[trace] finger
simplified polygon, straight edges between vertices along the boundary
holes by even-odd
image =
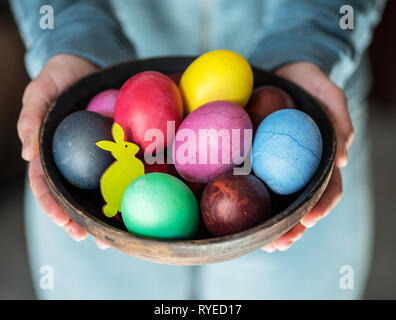
[[[343,167],[347,165],[348,159],[348,155],[347,150],[350,146],[353,140],[354,132],[347,104],[347,99],[344,93],[336,86],[332,82],[327,82],[322,86],[326,87],[320,90],[317,97],[321,104],[322,104],[333,124],[335,129],[337,140],[337,149],[335,163],[336,167]]]
[[[42,122],[51,102],[52,102],[56,95],[56,90],[53,84],[49,83],[45,76],[40,76],[29,84],[25,91],[23,98],[23,106],[18,120],[17,127],[19,137],[22,143],[22,158],[27,161],[31,161],[38,156],[38,147],[39,133]]]
[[[292,244],[293,243],[301,238],[306,229],[300,222],[296,225],[285,234],[279,238],[261,248],[263,250],[267,252],[273,252],[277,249],[281,251],[283,251],[289,248]]]
[[[262,247],[262,251],[263,250],[270,253],[274,252],[276,249],[275,244],[274,246],[274,242],[272,242]]]
[[[74,222],[70,220],[68,224],[64,226],[64,228],[70,235],[75,241],[81,241],[86,239],[88,235],[88,233]]]
[[[299,222],[291,229],[285,234],[276,240],[274,242],[275,247],[280,251],[284,251],[288,249],[294,242],[301,238],[306,229],[306,227]]]
[[[46,183],[39,158],[36,158],[29,163],[29,170],[28,170],[30,185],[33,195],[37,198],[40,206],[43,211],[50,217],[53,222],[59,226],[64,226],[69,223],[70,219],[63,211],[53,198]]]
[[[103,250],[108,249],[110,246],[106,244],[95,238],[96,246],[97,244],[98,248],[102,249]]]
[[[47,183],[46,184],[39,157],[29,163],[29,176],[30,184],[32,191],[33,195],[38,199],[39,204],[41,208],[51,219],[55,224],[65,229],[71,236],[74,240],[79,241],[84,240],[87,236],[87,232],[71,221],[69,217],[67,216],[56,202],[53,197],[49,190]]]
[[[20,135],[22,144],[22,148],[21,157],[26,161],[30,161],[37,157],[39,152],[39,133],[41,124],[43,120],[42,115],[39,113],[32,115],[26,112],[22,112],[18,121],[18,127],[21,133]],[[40,109],[39,105],[34,104],[30,104],[31,107],[37,107],[38,111]]]
[[[313,209],[302,218],[301,222],[305,227],[309,228],[313,226],[321,219],[331,212],[331,211],[341,199],[342,195],[342,180],[341,173],[339,168],[334,168],[331,178],[327,187],[325,191],[320,199]]]

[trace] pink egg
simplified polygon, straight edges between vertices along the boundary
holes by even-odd
[[[103,91],[93,97],[88,104],[87,111],[90,111],[98,113],[104,116],[109,118],[113,118],[115,105],[119,90],[115,89],[109,89],[104,91]]]
[[[251,139],[245,144],[245,134],[249,139],[249,134],[252,134],[252,123],[246,111],[238,105],[227,101],[213,101],[198,108],[188,115],[183,121],[177,130],[173,147],[173,157],[176,169],[183,178],[189,181],[199,183],[208,183],[220,174],[229,170],[243,162],[244,157],[248,155],[251,145]]]

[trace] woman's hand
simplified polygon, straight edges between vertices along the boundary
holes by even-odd
[[[302,218],[300,222],[285,234],[262,249],[268,252],[272,252],[277,249],[283,251],[287,249],[302,236],[306,229],[315,225],[318,221],[326,216],[336,205],[340,201],[342,194],[342,181],[340,168],[346,166],[348,158],[347,151],[352,142],[354,133],[350,117],[347,106],[347,100],[344,92],[333,83],[316,65],[306,62],[296,62],[277,69],[276,74],[289,80],[297,84],[308,92],[319,101],[327,113],[333,124],[336,132],[337,140],[337,150],[334,169],[328,186],[320,199],[313,209]]]
[[[39,133],[45,115],[52,102],[69,86],[81,78],[97,70],[97,67],[88,61],[73,55],[65,54],[60,54],[51,58],[45,65],[38,77],[31,81],[26,88],[22,100],[22,109],[17,124],[18,134],[22,144],[22,158],[29,162],[29,178],[31,190],[38,201],[42,210],[51,218],[53,222],[67,231],[75,241],[79,241],[84,240],[87,236],[87,232],[85,231],[76,224],[66,215],[53,198],[46,183],[39,157]],[[98,246],[105,249],[105,245],[97,241]]]

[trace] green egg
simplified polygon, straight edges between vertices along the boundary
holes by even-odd
[[[200,219],[198,203],[193,193],[185,183],[173,176],[162,173],[150,173],[141,176],[132,182],[125,191],[122,201],[122,217],[125,225],[129,232],[143,236],[164,239],[180,239],[191,238],[198,230]]]

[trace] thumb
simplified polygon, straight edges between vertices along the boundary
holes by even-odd
[[[333,124],[337,138],[337,149],[335,163],[336,167],[340,168],[346,166],[348,161],[348,149],[353,141],[354,131],[347,104],[347,99],[343,91],[329,81],[328,81],[318,96],[316,97],[324,108]]]
[[[44,74],[31,81],[25,90],[22,101],[22,109],[18,119],[17,128],[19,137],[22,143],[22,158],[27,161],[31,161],[38,156],[39,146],[39,134],[42,122],[49,107],[57,95],[57,91],[56,87],[52,81],[50,81],[49,77]]]
[[[97,70],[96,66],[84,59],[73,55],[65,54],[59,54],[48,60],[38,77],[29,83],[24,93],[22,101],[22,109],[17,124],[18,134],[22,144],[22,158],[28,161],[32,160],[38,156],[39,144],[39,134],[42,123],[48,109],[62,91],[70,85],[82,77]]]

